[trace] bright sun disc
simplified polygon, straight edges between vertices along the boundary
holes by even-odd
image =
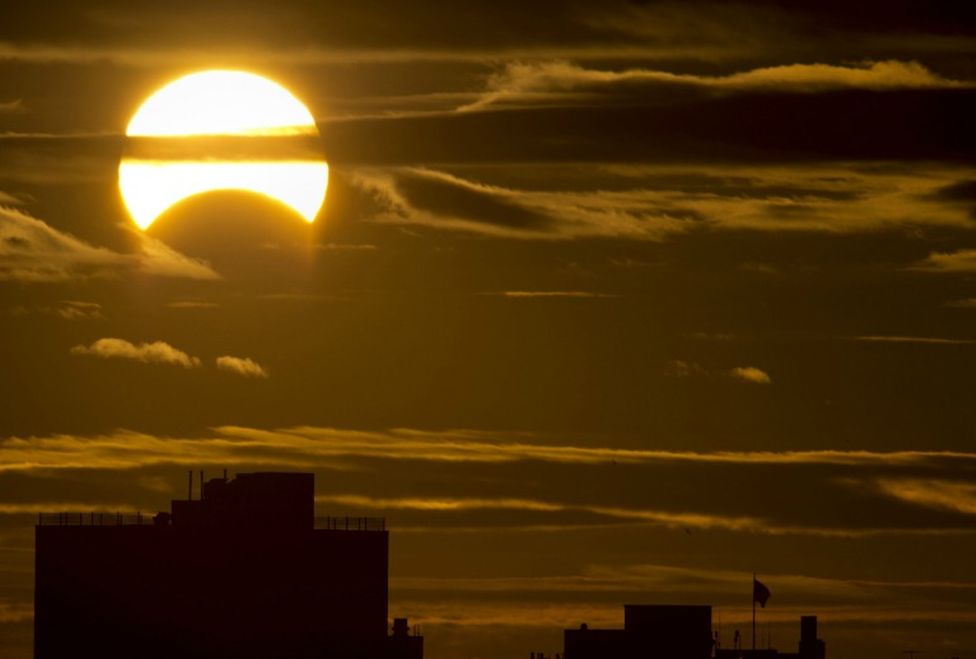
[[[299,100],[278,84],[257,75],[238,71],[213,70],[187,75],[163,87],[147,99],[132,118],[126,131],[130,146],[118,169],[120,190],[127,209],[137,225],[146,230],[164,211],[188,197],[214,190],[244,190],[268,196],[293,209],[308,222],[313,222],[325,199],[328,180],[328,165],[319,152],[307,149],[308,139],[319,136],[313,116]]]

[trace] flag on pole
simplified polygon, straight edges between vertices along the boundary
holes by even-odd
[[[765,605],[771,595],[770,590],[763,584],[754,577],[753,592],[753,601],[759,603],[762,608],[765,608]]]
[[[754,577],[752,579],[752,602],[759,602],[759,606],[765,609],[766,607],[766,602],[769,601],[769,589],[760,581]]]

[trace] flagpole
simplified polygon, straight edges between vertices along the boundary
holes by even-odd
[[[753,585],[752,608],[752,648],[755,652],[756,648],[756,602],[755,591],[756,575],[754,571],[753,576]]]

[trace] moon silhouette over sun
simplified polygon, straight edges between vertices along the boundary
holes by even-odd
[[[119,167],[119,187],[127,210],[139,228],[146,229],[166,210],[189,197],[217,190],[243,190],[267,196],[296,211],[306,222],[313,223],[326,198],[329,169],[320,149],[318,128],[308,108],[283,86],[258,75],[241,71],[211,70],[186,75],[159,89],[142,104],[126,128],[127,146]]]

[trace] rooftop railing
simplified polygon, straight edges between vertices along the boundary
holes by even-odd
[[[386,522],[385,518],[379,517],[347,517],[329,516],[327,517],[316,517],[314,521],[314,528],[332,530],[381,531],[386,531]]]
[[[134,513],[110,512],[52,512],[50,513],[39,513],[37,522],[38,526],[97,526],[101,527],[122,526],[146,526],[154,524],[153,515],[139,512]],[[313,527],[317,529],[352,531],[386,531],[386,519],[381,517],[325,516],[315,517]]]
[[[59,512],[55,513],[38,513],[38,526],[140,526],[153,524],[153,515],[144,515],[140,512],[133,513],[111,512]]]

